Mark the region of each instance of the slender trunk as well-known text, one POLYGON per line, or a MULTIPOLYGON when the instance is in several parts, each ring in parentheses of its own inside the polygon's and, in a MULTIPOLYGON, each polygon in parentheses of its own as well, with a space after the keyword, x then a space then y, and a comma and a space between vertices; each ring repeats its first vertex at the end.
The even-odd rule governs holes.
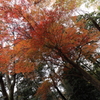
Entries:
POLYGON ((10 87, 8 99, 9 97, 9 100, 14 100, 14 98, 13 93, 14 89, 11 85, 10 87))
POLYGON ((60 95, 63 100, 67 100, 63 94, 61 92, 56 85, 52 76, 51 74, 50 78, 51 77, 53 84, 59 95, 60 95))
POLYGON ((4 100, 8 100, 8 97, 4 84, 2 77, 2 75, 0 75, 0 81, 1 89, 4 99, 4 100))
POLYGON ((89 17, 89 18, 97 29, 100 31, 100 26, 95 22, 97 21, 93 20, 93 18, 89 17))
POLYGON ((67 100, 65 97, 58 88, 59 87, 55 86, 56 89, 59 94, 62 98, 63 100, 67 100))
POLYGON ((13 95, 14 94, 15 78, 16 77, 16 74, 12 75, 12 80, 9 78, 9 75, 6 75, 6 78, 7 78, 7 84, 8 84, 9 95, 8 95, 9 100, 14 100, 14 95, 13 95), (12 82, 11 82, 12 81, 12 82))
POLYGON ((96 79, 96 78, 91 75, 86 71, 79 65, 71 60, 65 55, 63 54, 61 50, 57 49, 55 50, 58 50, 59 55, 63 58, 62 59, 70 64, 75 68, 80 71, 84 79, 89 82, 94 86, 98 89, 96 90, 99 90, 100 92, 100 81, 96 79))

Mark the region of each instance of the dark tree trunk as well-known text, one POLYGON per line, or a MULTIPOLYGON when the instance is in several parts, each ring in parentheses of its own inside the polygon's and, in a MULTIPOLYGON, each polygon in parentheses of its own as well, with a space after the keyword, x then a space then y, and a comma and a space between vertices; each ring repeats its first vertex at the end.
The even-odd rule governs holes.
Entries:
POLYGON ((9 78, 9 75, 6 75, 7 83, 8 84, 8 91, 9 91, 8 100, 14 100, 14 86, 15 86, 15 77, 16 77, 16 74, 12 75, 12 80, 9 78), (12 81, 12 82, 11 82, 12 81))
POLYGON ((53 85, 57 91, 59 95, 60 95, 63 100, 68 100, 66 98, 61 92, 56 85, 54 80, 51 74, 50 78, 51 77, 53 84, 53 85))
POLYGON ((86 71, 79 65, 71 60, 65 55, 64 55, 60 49, 55 49, 58 50, 58 54, 61 56, 64 61, 69 63, 70 64, 79 71, 80 71, 84 79, 89 82, 94 86, 98 89, 96 90, 99 90, 100 92, 100 81, 96 79, 96 78, 91 75, 86 71))
POLYGON ((89 17, 89 18, 97 29, 100 31, 100 26, 95 22, 97 21, 93 20, 93 18, 89 17))
POLYGON ((4 100, 8 100, 8 97, 5 87, 2 77, 1 73, 0 75, 0 82, 2 94, 4 98, 4 100))

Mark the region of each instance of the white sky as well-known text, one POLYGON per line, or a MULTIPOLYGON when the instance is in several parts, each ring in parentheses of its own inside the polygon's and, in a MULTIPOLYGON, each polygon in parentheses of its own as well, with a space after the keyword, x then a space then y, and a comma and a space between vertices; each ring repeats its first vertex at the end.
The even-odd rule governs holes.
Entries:
POLYGON ((80 7, 80 11, 81 9, 82 13, 90 13, 94 11, 97 11, 97 9, 92 6, 87 8, 86 9, 85 4, 82 4, 80 7))

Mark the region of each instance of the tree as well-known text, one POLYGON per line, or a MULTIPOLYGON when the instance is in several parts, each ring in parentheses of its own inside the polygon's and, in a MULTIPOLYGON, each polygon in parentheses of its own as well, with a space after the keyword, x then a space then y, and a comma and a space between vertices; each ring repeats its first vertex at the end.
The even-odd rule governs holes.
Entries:
MULTIPOLYGON (((64 70, 63 77, 65 84, 68 84, 65 86, 66 94, 67 95, 68 95, 70 99, 68 100, 84 100, 89 99, 98 100, 100 99, 100 95, 98 90, 88 82, 83 80, 83 79, 80 72, 74 68, 69 69, 69 70, 65 68, 64 70)), ((100 74, 98 70, 99 70, 99 60, 100 62, 99 58, 98 58, 94 60, 95 59, 91 57, 91 58, 88 59, 93 62, 93 66, 96 66, 91 69, 89 66, 88 68, 88 72, 92 74, 94 76, 99 80, 100 80, 100 75, 98 74, 100 74)), ((79 16, 79 18, 76 20, 80 21, 80 17, 82 19, 84 18, 87 19, 87 16, 91 16, 96 23, 99 23, 99 16, 98 18, 99 13, 93 12, 91 14, 87 15, 88 14, 79 16)), ((86 25, 85 28, 87 29, 91 29, 95 28, 94 22, 93 24, 92 21, 88 19, 86 23, 84 24, 86 25)), ((86 67, 87 65, 86 63, 82 65, 83 69, 85 65, 86 67)))
MULTIPOLYGON (((31 37, 35 39, 30 40, 31 44, 33 44, 33 49, 31 50, 35 50, 32 52, 38 51, 39 49, 39 53, 44 52, 41 50, 47 49, 47 51, 46 51, 50 55, 52 56, 50 51, 51 51, 55 53, 55 56, 61 57, 64 62, 67 62, 74 67, 79 70, 83 74, 84 78, 88 78, 85 80, 88 80, 93 84, 99 89, 99 81, 98 81, 86 72, 81 66, 81 64, 79 64, 78 60, 85 60, 85 59, 89 60, 90 55, 92 56, 94 52, 97 47, 96 46, 96 42, 99 40, 98 35, 99 35, 98 31, 92 32, 95 30, 89 30, 84 29, 84 25, 82 25, 82 22, 75 25, 70 26, 70 28, 64 28, 64 26, 58 22, 56 24, 56 20, 59 20, 58 17, 51 18, 51 17, 49 14, 50 18, 46 20, 42 21, 40 21, 40 24, 36 25, 34 29, 35 29, 32 34, 33 36, 31 37), (75 27, 79 27, 78 25, 81 25, 81 29, 80 27, 79 31, 78 33, 76 28, 75 30, 75 27), (90 48, 92 48, 91 50, 90 52, 90 48), (39 30, 43 29, 42 30, 42 31, 39 30), (77 39, 75 38, 76 36, 77 38, 77 39), (60 32, 59 34, 57 33, 60 32), (44 28, 45 26, 45 30, 44 28), (63 29, 63 33, 62 31, 63 29), (87 54, 88 52, 88 56, 87 54), (79 44, 80 43, 82 44, 79 44)), ((55 14, 52 12, 50 12, 52 16, 59 16, 60 19, 62 16, 55 14)), ((55 12, 56 13, 57 9, 55 12)), ((47 13, 48 15, 48 12, 47 13)))
MULTIPOLYGON (((0 8, 1 16, 0 14, 1 23, 2 21, 1 28, 1 58, 1 66, 0 71, 9 75, 14 75, 17 73, 29 73, 35 70, 35 67, 39 65, 42 62, 50 60, 49 61, 54 65, 58 65, 58 63, 60 67, 63 66, 64 68, 68 68, 72 67, 76 69, 81 72, 83 78, 88 81, 93 85, 99 90, 100 90, 100 81, 97 79, 87 71, 88 65, 88 64, 83 68, 82 65, 88 63, 91 63, 91 67, 93 62, 90 59, 91 56, 95 61, 99 56, 99 53, 96 52, 96 49, 100 46, 96 43, 98 43, 100 35, 99 30, 94 28, 89 30, 85 28, 85 26, 86 20, 82 19, 81 21, 77 21, 77 16, 72 16, 72 13, 76 7, 72 5, 74 4, 73 3, 69 3, 70 7, 69 5, 66 10, 65 3, 60 8, 59 4, 50 10, 46 9, 43 6, 40 10, 38 6, 33 6, 30 2, 26 2, 23 0, 23 5, 22 3, 9 5, 9 2, 1 2, 2 4, 0 8), (5 42, 7 44, 4 46, 5 42), (60 62, 62 62, 61 66, 60 62), (5 69, 7 69, 6 71, 5 73, 5 69), (36 8, 36 10, 33 9, 36 8), (30 7, 28 6, 31 5, 30 7)), ((43 84, 48 81, 44 80, 43 84)), ((93 19, 92 22, 94 22, 93 19)), ((52 82, 53 84, 53 79, 52 82)))

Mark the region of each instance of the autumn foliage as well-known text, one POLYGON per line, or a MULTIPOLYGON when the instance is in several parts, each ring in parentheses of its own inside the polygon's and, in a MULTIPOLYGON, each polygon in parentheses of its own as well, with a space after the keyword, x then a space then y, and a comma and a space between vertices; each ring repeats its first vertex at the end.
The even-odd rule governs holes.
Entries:
MULTIPOLYGON (((49 57, 53 59, 52 63, 55 63, 55 59, 56 60, 60 59, 64 64, 68 64, 69 63, 70 68, 74 67, 81 71, 84 70, 79 67, 83 64, 80 62, 90 61, 89 59, 92 55, 96 60, 98 57, 98 53, 97 55, 96 50, 99 46, 97 42, 99 41, 100 37, 100 32, 96 29, 95 28, 88 30, 85 27, 86 20, 82 19, 81 21, 76 20, 79 18, 77 16, 73 16, 72 14, 74 10, 74 6, 73 9, 67 9, 64 7, 56 7, 51 9, 42 8, 44 9, 40 9, 37 7, 32 5, 28 5, 31 3, 26 2, 24 6, 24 4, 7 5, 7 2, 2 2, 2 6, 0 6, 0 32, 1 30, 0 39, 0 72, 9 74, 8 73, 12 75, 15 73, 28 73, 34 71, 42 61, 47 61, 48 56, 49 57)), ((39 92, 43 87, 43 83, 44 85, 50 88, 48 81, 44 81, 40 88, 39 86, 39 92)), ((84 72, 82 72, 82 73, 84 77, 84 72)))

